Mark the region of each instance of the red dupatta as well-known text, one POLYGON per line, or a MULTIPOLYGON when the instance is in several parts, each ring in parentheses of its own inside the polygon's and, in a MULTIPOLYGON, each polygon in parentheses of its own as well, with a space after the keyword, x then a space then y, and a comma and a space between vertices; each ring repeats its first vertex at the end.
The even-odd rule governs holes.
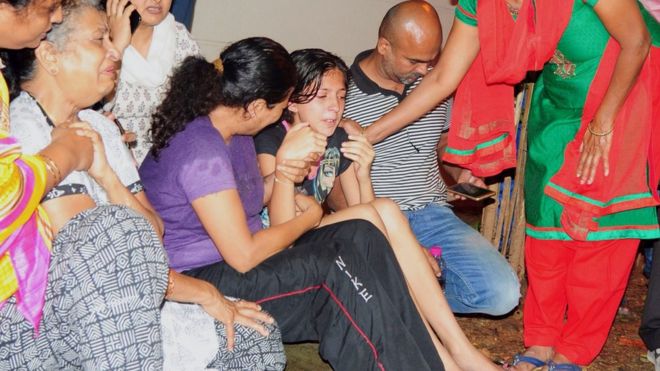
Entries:
POLYGON ((524 78, 528 71, 540 70, 552 56, 571 15, 573 2, 564 1, 559 4, 552 0, 523 1, 515 23, 504 0, 477 0, 477 13, 482 15, 478 20, 480 52, 457 89, 454 102, 445 160, 469 169, 477 176, 489 176, 497 174, 507 168, 515 167, 515 135, 513 95, 513 86, 524 78), (543 17, 536 16, 543 13, 543 17))
MULTIPOLYGON (((513 104, 513 85, 523 79, 527 71, 540 70, 553 54, 572 13, 572 2, 558 2, 550 0, 523 1, 517 21, 513 21, 504 0, 478 0, 477 14, 486 15, 479 18, 478 26, 481 51, 456 91, 448 148, 443 159, 469 169, 477 176, 491 176, 515 165, 515 132, 513 104)), ((620 211, 657 205, 660 199, 655 191, 660 177, 660 130, 651 123, 659 121, 660 67, 658 47, 653 48, 637 80, 615 120, 615 128, 610 156, 610 176, 604 177, 601 164, 593 185, 580 185, 575 173, 579 157, 578 150, 587 126, 594 116, 608 86, 619 51, 619 44, 610 39, 587 97, 580 129, 575 139, 567 147, 562 167, 544 191, 564 206, 561 222, 565 231, 574 239, 585 240, 589 231, 599 228, 593 218, 620 211)))

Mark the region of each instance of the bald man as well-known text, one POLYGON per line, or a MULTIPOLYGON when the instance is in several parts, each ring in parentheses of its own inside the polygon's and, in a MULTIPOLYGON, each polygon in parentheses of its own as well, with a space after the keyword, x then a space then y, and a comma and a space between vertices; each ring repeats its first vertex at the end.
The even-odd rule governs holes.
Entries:
MULTIPOLYGON (((369 140, 374 144, 376 155, 372 168, 372 180, 376 196, 392 198, 408 217, 411 226, 419 241, 424 247, 439 246, 443 248, 442 256, 446 263, 445 278, 446 297, 452 310, 457 313, 482 313, 492 315, 505 315, 519 304, 519 281, 507 261, 480 234, 457 218, 447 203, 446 187, 440 175, 435 145, 442 144, 443 134, 448 130, 449 102, 444 102, 418 120, 402 127, 381 127, 371 124, 393 108, 420 82, 439 55, 442 39, 442 29, 437 13, 431 5, 423 1, 405 1, 389 9, 381 24, 376 48, 358 54, 352 66, 344 116, 359 122, 369 140)), ((448 168, 450 174, 457 179, 477 181, 466 169, 448 168)))

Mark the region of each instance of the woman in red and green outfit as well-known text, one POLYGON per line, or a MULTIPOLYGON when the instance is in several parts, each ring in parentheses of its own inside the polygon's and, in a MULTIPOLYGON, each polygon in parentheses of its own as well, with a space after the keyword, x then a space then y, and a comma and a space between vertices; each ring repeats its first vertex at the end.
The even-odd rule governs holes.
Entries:
POLYGON ((512 106, 513 86, 521 81, 528 71, 541 71, 535 85, 528 125, 528 157, 526 165, 525 198, 527 223, 526 262, 529 285, 524 308, 524 335, 527 351, 514 359, 514 369, 523 370, 544 366, 551 370, 580 370, 579 366, 591 363, 603 346, 624 290, 640 239, 659 238, 660 232, 654 207, 660 200, 655 190, 660 176, 660 135, 652 123, 658 121, 660 85, 660 26, 635 0, 576 0, 572 2, 509 0, 459 0, 454 25, 439 62, 418 88, 395 109, 374 124, 392 128, 413 120, 457 89, 445 159, 470 169, 475 176, 490 176, 515 165, 515 137, 512 106))

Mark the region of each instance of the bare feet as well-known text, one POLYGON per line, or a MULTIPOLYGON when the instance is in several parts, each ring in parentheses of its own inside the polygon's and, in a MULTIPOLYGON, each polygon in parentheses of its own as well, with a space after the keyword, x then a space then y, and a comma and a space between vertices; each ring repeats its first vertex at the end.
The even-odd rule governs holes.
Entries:
MULTIPOLYGON (((552 347, 546 346, 531 346, 521 355, 536 358, 544 362, 548 361, 554 356, 554 351, 552 347)), ((509 368, 510 370, 521 371, 525 371, 536 370, 537 366, 527 362, 521 361, 516 365, 509 368)), ((544 370, 547 368, 543 368, 544 370)))
POLYGON ((454 360, 463 371, 477 371, 502 370, 502 368, 489 359, 482 353, 473 347, 465 348, 459 352, 455 352, 451 354, 454 360))

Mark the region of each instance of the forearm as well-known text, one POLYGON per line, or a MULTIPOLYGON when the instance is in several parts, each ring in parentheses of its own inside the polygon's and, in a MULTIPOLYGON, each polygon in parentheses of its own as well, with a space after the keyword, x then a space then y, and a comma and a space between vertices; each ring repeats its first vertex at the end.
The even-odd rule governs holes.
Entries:
POLYGON ((363 179, 358 179, 359 188, 360 192, 360 203, 368 203, 374 201, 375 197, 370 177, 367 177, 363 179))
POLYGON ((642 40, 639 44, 627 46, 623 46, 617 59, 610 83, 603 99, 597 111, 594 119, 602 126, 593 129, 602 130, 608 130, 613 126, 614 120, 631 89, 634 85, 644 62, 647 56, 650 44, 646 41, 642 40))
POLYGON ((163 223, 159 216, 139 202, 136 198, 121 182, 114 172, 110 172, 107 176, 102 179, 97 180, 101 186, 107 193, 110 203, 126 206, 136 211, 146 218, 152 225, 159 237, 163 235, 163 223))
POLYGON ((53 143, 39 152, 40 154, 46 162, 50 160, 54 165, 55 169, 47 171, 47 176, 46 187, 43 193, 48 193, 53 188, 59 184, 63 179, 76 169, 77 165, 74 154, 69 151, 67 147, 59 145, 58 143, 53 143))
POLYGON ((276 170, 273 174, 273 188, 271 198, 268 205, 268 209, 271 226, 276 226, 291 220, 296 217, 295 197, 295 190, 294 183, 282 175, 276 170))
POLYGON ((243 250, 243 257, 239 260, 226 257, 227 263, 239 272, 247 272, 268 258, 285 249, 292 245, 302 234, 313 228, 317 224, 312 222, 313 217, 308 211, 286 222, 259 231, 252 236, 252 244, 243 250))
POLYGON ((170 269, 169 272, 169 281, 167 293, 165 298, 172 301, 181 302, 200 304, 208 302, 214 298, 215 296, 220 294, 216 287, 211 284, 211 283, 182 274, 170 269))

